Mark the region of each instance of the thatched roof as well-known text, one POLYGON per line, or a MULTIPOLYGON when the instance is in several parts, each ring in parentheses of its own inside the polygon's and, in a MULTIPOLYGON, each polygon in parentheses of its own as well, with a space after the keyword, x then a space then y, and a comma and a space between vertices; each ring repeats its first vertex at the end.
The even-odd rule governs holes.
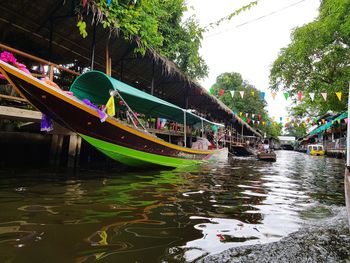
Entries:
MULTIPOLYGON (((83 67, 91 66, 91 58, 93 38, 93 14, 91 11, 86 20, 88 36, 83 39, 76 25, 77 21, 76 7, 77 1, 71 0, 48 0, 44 1, 32 0, 22 0, 20 1, 2 1, 0 8, 0 42, 7 45, 59 64, 65 64, 76 62, 83 67), (50 36, 52 40, 50 50, 50 36)), ((146 92, 150 92, 153 78, 154 88, 154 95, 173 103, 183 108, 194 109, 215 121, 222 121, 227 122, 233 118, 233 112, 196 82, 191 80, 178 69, 175 64, 149 49, 144 57, 135 54, 133 50, 138 43, 134 41, 126 41, 121 36, 111 35, 109 29, 103 29, 102 25, 96 25, 95 69, 105 71, 105 53, 107 40, 109 39, 109 50, 112 61, 112 76, 146 92)), ((261 136, 249 126, 237 117, 234 126, 244 125, 245 134, 255 134, 261 136)))

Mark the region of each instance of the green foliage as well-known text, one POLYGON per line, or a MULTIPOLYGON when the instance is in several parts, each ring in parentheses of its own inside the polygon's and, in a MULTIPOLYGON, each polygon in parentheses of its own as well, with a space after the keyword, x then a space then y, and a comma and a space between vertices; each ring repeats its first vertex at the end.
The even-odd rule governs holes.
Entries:
POLYGON ((267 104, 266 101, 261 99, 261 95, 259 90, 245 81, 243 81, 242 77, 239 73, 233 72, 231 73, 224 73, 218 76, 216 80, 216 83, 212 86, 211 91, 217 97, 234 112, 235 112, 239 115, 240 111, 243 113, 242 118, 248 121, 244 117, 244 113, 255 114, 255 121, 259 120, 258 115, 262 116, 263 121, 267 122, 270 121, 271 126, 265 125, 258 125, 255 127, 259 129, 269 137, 278 137, 281 133, 281 127, 278 125, 273 125, 272 119, 269 119, 268 114, 265 108, 267 104), (245 91, 244 99, 240 98, 239 91, 245 91), (225 91, 223 96, 219 96, 221 88, 225 91), (235 91, 234 97, 232 98, 230 91, 235 91), (254 96, 252 96, 252 92, 254 92, 254 96))
POLYGON ((258 0, 254 1, 253 1, 246 5, 245 5, 238 9, 234 11, 228 15, 220 19, 215 22, 210 23, 207 27, 209 28, 209 27, 213 28, 214 26, 218 26, 223 22, 229 20, 230 20, 234 17, 238 15, 242 12, 249 10, 252 7, 258 4, 258 0))
POLYGON ((297 137, 297 138, 305 136, 307 133, 307 126, 303 125, 289 125, 286 129, 285 127, 284 135, 297 137))
POLYGON ((342 101, 339 102, 334 92, 340 91, 344 93, 348 93, 348 85, 350 78, 350 51, 349 47, 350 43, 350 1, 346 0, 325 0, 321 2, 320 13, 316 20, 297 29, 292 34, 292 42, 288 47, 282 49, 271 70, 270 77, 273 89, 277 90, 280 89, 296 94, 298 90, 304 92, 304 97, 300 105, 297 105, 295 112, 302 116, 322 115, 329 110, 339 112, 346 109, 347 101, 347 96, 343 96, 342 101), (329 96, 326 103, 320 95, 321 92, 327 92, 329 96), (316 93, 315 101, 311 101, 307 94, 311 92, 316 93), (303 115, 300 110, 304 111, 303 115))
POLYGON ((78 29, 79 28, 80 33, 84 39, 85 37, 86 39, 87 33, 86 28, 86 24, 83 20, 79 20, 77 24, 78 29))
MULTIPOLYGON (((113 31, 121 32, 123 37, 127 40, 136 40, 140 45, 133 50, 137 53, 144 55, 147 49, 153 50, 162 55, 175 62, 179 68, 191 78, 198 79, 205 77, 208 73, 208 68, 204 60, 199 54, 199 50, 201 43, 203 30, 193 16, 182 22, 183 14, 187 9, 185 5, 185 0, 113 0, 109 7, 106 0, 90 0, 87 5, 93 10, 98 10, 96 17, 98 21, 102 24, 104 28, 109 28, 113 31)), ((79 20, 77 25, 84 38, 87 34, 84 25, 85 21, 79 20)), ((79 18, 82 19, 85 8, 81 8, 79 18)))

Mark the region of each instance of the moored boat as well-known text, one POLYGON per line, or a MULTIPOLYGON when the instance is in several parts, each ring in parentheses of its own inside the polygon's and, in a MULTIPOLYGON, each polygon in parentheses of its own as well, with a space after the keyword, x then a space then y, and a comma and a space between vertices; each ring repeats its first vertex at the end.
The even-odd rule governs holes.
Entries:
POLYGON ((307 148, 307 154, 314 156, 323 156, 325 155, 325 151, 323 145, 318 144, 314 144, 312 145, 308 145, 307 148))
POLYGON ((214 124, 209 121, 168 102, 141 91, 98 71, 90 71, 79 76, 71 86, 71 91, 73 95, 34 77, 0 60, 0 71, 15 89, 19 93, 43 113, 58 123, 77 133, 90 144, 109 157, 124 164, 132 166, 158 165, 172 167, 196 164, 209 160, 227 158, 228 148, 210 150, 206 149, 193 149, 186 147, 186 127, 184 131, 184 146, 177 145, 163 140, 150 132, 143 126, 138 127, 135 123, 140 123, 134 111, 149 116, 168 119, 183 124, 183 126, 207 123, 214 124), (111 96, 116 96, 124 102, 127 108, 126 112, 127 118, 131 120, 132 124, 127 123, 108 115, 96 105, 105 105, 111 96))

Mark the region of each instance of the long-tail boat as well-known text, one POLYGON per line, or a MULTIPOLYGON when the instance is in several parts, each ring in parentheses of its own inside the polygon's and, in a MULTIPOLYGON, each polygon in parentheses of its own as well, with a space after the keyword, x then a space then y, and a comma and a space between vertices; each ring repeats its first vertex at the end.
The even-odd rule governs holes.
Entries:
MULTIPOLYGON (((123 100, 128 109, 127 113, 131 119, 137 118, 135 112, 149 116, 168 119, 179 123, 183 123, 184 127, 200 123, 211 123, 211 122, 175 105, 130 86, 99 71, 90 71, 79 76, 70 87, 73 96, 64 91, 14 67, 0 60, 0 72, 5 77, 18 93, 44 114, 53 120, 80 135, 84 140, 109 157, 124 164, 132 166, 157 165, 175 167, 200 163, 207 160, 227 157, 228 153, 227 148, 209 150, 192 149, 167 142, 148 132, 146 128, 130 125, 106 114, 105 119, 101 123, 101 111, 94 105, 105 105, 112 94, 123 100)), ((184 129, 185 147, 186 145, 186 129, 184 129)))

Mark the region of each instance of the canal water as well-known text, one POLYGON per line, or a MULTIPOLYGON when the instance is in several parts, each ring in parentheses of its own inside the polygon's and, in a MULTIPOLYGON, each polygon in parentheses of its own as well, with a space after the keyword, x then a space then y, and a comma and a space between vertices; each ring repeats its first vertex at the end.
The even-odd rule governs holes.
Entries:
POLYGON ((307 221, 330 216, 330 207, 344 206, 343 183, 344 160, 308 156, 301 153, 289 151, 277 151, 277 163, 262 162, 251 158, 231 158, 225 163, 210 163, 200 166, 173 170, 133 172, 80 171, 75 173, 57 172, 46 169, 25 171, 0 171, 0 198, 1 202, 0 223, 0 262, 192 262, 205 256, 217 253, 229 248, 251 244, 260 244, 278 240, 299 229, 307 221))

